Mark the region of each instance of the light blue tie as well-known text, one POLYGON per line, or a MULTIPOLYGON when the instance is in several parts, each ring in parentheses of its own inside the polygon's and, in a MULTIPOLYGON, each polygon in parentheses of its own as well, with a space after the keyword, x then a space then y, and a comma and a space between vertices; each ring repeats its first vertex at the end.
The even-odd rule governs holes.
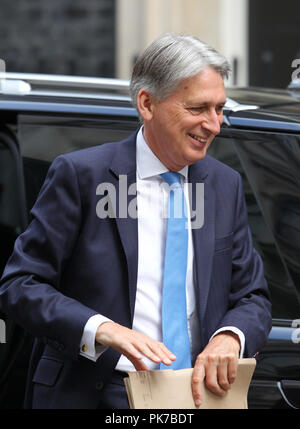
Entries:
POLYGON ((169 207, 169 213, 167 225, 165 258, 163 282, 162 305, 162 326, 163 342, 170 351, 175 354, 177 358, 170 367, 160 363, 160 369, 174 369, 187 368, 191 367, 190 346, 187 325, 186 298, 186 274, 187 262, 188 240, 187 219, 185 211, 185 204, 184 195, 180 180, 180 173, 168 172, 160 175, 168 184, 170 188, 169 207))

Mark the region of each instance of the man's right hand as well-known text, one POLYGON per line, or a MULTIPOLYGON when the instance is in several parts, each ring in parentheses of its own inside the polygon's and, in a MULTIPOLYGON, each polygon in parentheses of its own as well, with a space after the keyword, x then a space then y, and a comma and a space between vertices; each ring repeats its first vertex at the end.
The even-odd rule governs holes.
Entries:
POLYGON ((133 330, 113 322, 103 322, 98 328, 96 334, 96 341, 103 345, 111 347, 127 357, 132 363, 137 371, 142 370, 148 370, 146 364, 141 360, 145 357, 158 364, 161 362, 166 365, 171 365, 172 361, 176 360, 176 356, 170 351, 166 347, 163 343, 152 339, 142 333, 133 330))

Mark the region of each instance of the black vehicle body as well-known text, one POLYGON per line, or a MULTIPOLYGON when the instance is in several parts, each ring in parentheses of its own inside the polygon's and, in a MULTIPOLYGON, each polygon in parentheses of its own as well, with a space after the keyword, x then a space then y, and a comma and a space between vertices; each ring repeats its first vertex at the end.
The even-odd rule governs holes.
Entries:
MULTIPOLYGON (((254 88, 242 89, 227 89, 228 100, 224 110, 224 120, 220 134, 214 141, 209 150, 210 154, 238 171, 242 175, 250 225, 255 246, 262 257, 272 299, 273 326, 267 344, 257 357, 257 366, 249 389, 248 400, 249 408, 300 408, 300 186, 300 101, 297 97, 297 91, 254 88)), ((26 227, 30 218, 30 210, 37 196, 51 162, 60 154, 111 141, 117 141, 133 132, 139 125, 137 113, 131 104, 128 94, 128 82, 108 79, 75 78, 60 76, 21 75, 8 73, 0 91, 0 270, 1 273, 13 247, 14 240, 26 227)), ((30 335, 0 314, 6 325, 5 342, 0 344, 0 409, 22 408, 26 373, 32 340, 30 335)))

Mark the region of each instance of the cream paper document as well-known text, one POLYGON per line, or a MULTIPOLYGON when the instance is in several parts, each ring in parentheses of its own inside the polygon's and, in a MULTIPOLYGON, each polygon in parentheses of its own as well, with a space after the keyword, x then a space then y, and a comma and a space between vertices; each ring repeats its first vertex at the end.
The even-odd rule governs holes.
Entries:
POLYGON ((247 397, 249 387, 256 364, 256 359, 240 359, 238 364, 237 377, 230 390, 222 398, 210 392, 204 385, 204 397, 200 407, 196 407, 193 399, 191 386, 192 368, 177 370, 161 370, 130 372, 124 380, 131 409, 236 409, 248 409, 247 397))

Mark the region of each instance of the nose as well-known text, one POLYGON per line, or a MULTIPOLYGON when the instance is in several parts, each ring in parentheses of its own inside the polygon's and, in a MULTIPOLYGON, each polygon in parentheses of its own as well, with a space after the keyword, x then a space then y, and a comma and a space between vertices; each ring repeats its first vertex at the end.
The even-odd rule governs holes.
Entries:
POLYGON ((207 130, 210 134, 216 135, 220 133, 220 129, 223 119, 222 113, 218 113, 214 110, 216 109, 211 109, 204 119, 201 125, 203 129, 207 130))

